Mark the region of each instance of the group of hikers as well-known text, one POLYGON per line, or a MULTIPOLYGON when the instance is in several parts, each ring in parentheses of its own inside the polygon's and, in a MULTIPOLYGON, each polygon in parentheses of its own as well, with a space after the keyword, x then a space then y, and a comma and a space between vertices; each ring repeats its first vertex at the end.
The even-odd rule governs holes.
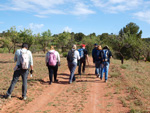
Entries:
MULTIPOLYGON (((14 66, 14 71, 13 78, 11 82, 10 86, 7 91, 5 97, 6 98, 8 99, 11 98, 11 94, 20 76, 22 77, 22 99, 25 100, 27 99, 26 92, 27 94, 27 82, 28 74, 31 73, 31 75, 34 71, 33 70, 33 59, 32 54, 30 50, 28 50, 28 45, 27 43, 23 43, 21 49, 19 49, 15 52, 14 61, 17 62, 15 68, 14 66)), ((86 49, 86 45, 84 44, 82 44, 80 49, 77 50, 77 46, 74 44, 73 46, 72 44, 72 49, 68 52, 67 56, 67 60, 68 66, 70 72, 69 83, 70 84, 76 80, 75 75, 75 73, 74 75, 77 65, 78 67, 78 73, 81 77, 81 69, 83 74, 84 73, 85 73, 86 60, 89 65, 89 61, 88 52, 86 49)), ((111 51, 110 51, 108 46, 105 46, 102 50, 102 48, 100 45, 94 44, 94 49, 92 50, 92 54, 93 62, 95 65, 95 75, 101 79, 101 81, 103 77, 103 73, 105 73, 105 82, 107 82, 108 77, 108 73, 110 61, 110 59, 112 56, 111 51)), ((54 46, 50 46, 50 50, 46 53, 45 62, 49 72, 49 83, 51 86, 53 79, 53 74, 54 76, 54 82, 58 82, 57 76, 58 66, 60 66, 60 56, 59 52, 54 49, 54 46)))

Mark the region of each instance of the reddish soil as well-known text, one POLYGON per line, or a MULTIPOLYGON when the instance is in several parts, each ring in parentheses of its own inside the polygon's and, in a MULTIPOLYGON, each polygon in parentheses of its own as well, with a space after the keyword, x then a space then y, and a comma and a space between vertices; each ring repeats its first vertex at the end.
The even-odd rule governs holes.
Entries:
MULTIPOLYGON (((113 87, 108 87, 109 80, 109 78, 107 83, 104 82, 104 80, 101 80, 94 75, 94 64, 90 61, 90 66, 86 66, 86 73, 81 76, 76 75, 77 81, 71 84, 68 84, 69 76, 69 70, 60 70, 58 71, 58 75, 59 83, 52 83, 52 85, 50 85, 46 82, 50 79, 47 77, 43 79, 42 78, 43 82, 39 82, 36 87, 38 87, 38 84, 42 85, 46 85, 44 86, 41 92, 39 91, 35 91, 40 93, 39 95, 35 95, 34 99, 30 100, 26 102, 15 97, 3 105, 0 112, 3 113, 10 112, 15 113, 19 112, 20 113, 33 113, 40 112, 49 113, 47 112, 54 113, 105 113, 125 113, 129 112, 129 108, 124 107, 121 103, 118 98, 120 94, 114 94, 114 91, 115 92, 113 87)), ((27 92, 32 94, 32 91, 27 92)), ((77 74, 77 68, 76 70, 76 74, 77 74)))

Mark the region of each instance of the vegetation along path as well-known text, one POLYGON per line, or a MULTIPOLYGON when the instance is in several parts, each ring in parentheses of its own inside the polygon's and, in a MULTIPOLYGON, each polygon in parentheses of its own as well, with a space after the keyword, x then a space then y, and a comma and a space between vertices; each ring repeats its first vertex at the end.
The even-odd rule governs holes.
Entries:
MULTIPOLYGON (((13 73, 12 69, 15 64, 12 61, 13 55, 2 54, 0 55, 1 59, 0 64, 1 62, 0 69, 1 76, 0 83, 4 85, 0 86, 1 93, 0 91, 0 113, 35 113, 39 112, 44 113, 96 113, 126 113, 130 111, 129 107, 124 105, 122 99, 118 98, 121 96, 127 96, 128 92, 117 90, 114 88, 111 82, 113 82, 112 78, 109 76, 108 82, 106 83, 98 78, 94 74, 94 65, 90 57, 90 65, 86 67, 86 72, 80 76, 77 73, 77 68, 75 73, 77 80, 71 84, 68 83, 69 77, 69 71, 67 65, 66 59, 64 58, 61 59, 61 66, 59 67, 58 76, 59 82, 57 83, 48 84, 49 80, 48 75, 48 71, 44 63, 45 55, 34 55, 35 72, 32 78, 29 75, 28 84, 28 91, 27 93, 28 97, 27 101, 20 100, 21 94, 21 77, 19 80, 12 94, 12 98, 7 100, 2 97, 6 92, 12 78, 13 73)), ((110 66, 110 72, 115 70, 113 62, 110 66)))

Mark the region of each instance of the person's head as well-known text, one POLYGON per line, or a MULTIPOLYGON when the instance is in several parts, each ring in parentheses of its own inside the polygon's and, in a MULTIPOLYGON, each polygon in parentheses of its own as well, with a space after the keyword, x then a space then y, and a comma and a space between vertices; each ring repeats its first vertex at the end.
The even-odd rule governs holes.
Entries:
POLYGON ((28 49, 28 44, 27 43, 23 43, 22 46, 22 48, 28 49))
POLYGON ((50 48, 50 50, 54 50, 54 46, 51 45, 50 48))
POLYGON ((102 48, 104 49, 108 49, 109 51, 109 47, 107 45, 102 48))
POLYGON ((84 50, 85 48, 85 44, 82 44, 81 46, 84 50))
POLYGON ((102 50, 102 49, 101 45, 98 45, 97 48, 98 50, 102 50))
POLYGON ((94 45, 94 47, 97 47, 98 46, 96 42, 94 45))
POLYGON ((72 49, 76 49, 76 45, 74 43, 72 46, 72 49))

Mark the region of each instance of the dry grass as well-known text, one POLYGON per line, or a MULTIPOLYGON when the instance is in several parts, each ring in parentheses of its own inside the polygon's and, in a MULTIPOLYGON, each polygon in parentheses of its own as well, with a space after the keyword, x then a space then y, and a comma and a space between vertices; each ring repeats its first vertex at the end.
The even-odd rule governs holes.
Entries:
POLYGON ((127 92, 127 96, 125 97, 120 97, 120 101, 122 102, 123 106, 128 106, 131 108, 131 112, 140 112, 138 113, 145 112, 150 112, 149 110, 150 106, 150 75, 150 63, 148 62, 142 62, 142 61, 138 63, 134 61, 130 60, 131 61, 124 61, 126 62, 122 65, 119 60, 112 60, 112 65, 110 66, 111 84, 112 85, 116 87, 116 90, 121 89, 122 89, 123 94, 125 92, 127 92))

